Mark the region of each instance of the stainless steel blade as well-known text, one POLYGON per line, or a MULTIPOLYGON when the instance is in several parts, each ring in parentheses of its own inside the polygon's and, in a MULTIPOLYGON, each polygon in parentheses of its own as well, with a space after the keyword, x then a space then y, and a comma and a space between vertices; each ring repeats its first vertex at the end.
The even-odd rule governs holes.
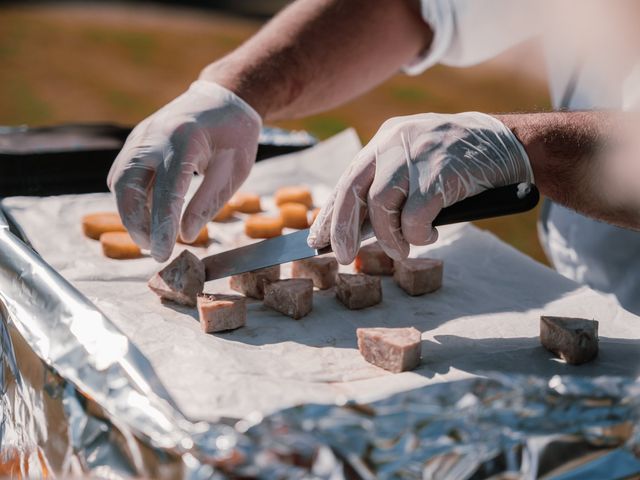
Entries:
POLYGON ((202 260, 206 270, 206 280, 209 281, 288 262, 331 252, 331 248, 327 247, 319 250, 311 248, 306 244, 309 230, 305 229, 289 234, 262 241, 207 257, 202 260))

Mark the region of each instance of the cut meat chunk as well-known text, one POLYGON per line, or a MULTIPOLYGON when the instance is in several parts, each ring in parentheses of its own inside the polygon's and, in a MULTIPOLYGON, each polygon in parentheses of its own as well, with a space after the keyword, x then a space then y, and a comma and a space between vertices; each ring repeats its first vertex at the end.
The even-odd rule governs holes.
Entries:
POLYGON ((391 372, 397 373, 414 369, 420 364, 421 352, 421 333, 413 327, 407 328, 360 328, 356 330, 359 351, 366 361, 391 372))
POLYGON ((382 298, 382 289, 380 277, 366 275, 364 274, 348 274, 338 273, 336 277, 336 296, 340 302, 344 304, 349 309, 360 309, 372 306, 381 302, 382 298))
POLYGON ((229 281, 230 288, 252 298, 260 299, 264 299, 264 285, 279 280, 280 276, 280 265, 277 265, 265 268, 251 272, 248 272, 232 276, 229 281))
POLYGON ((282 234, 283 225, 281 217, 272 217, 261 215, 252 215, 245 220, 245 234, 251 238, 270 238, 278 236, 282 234))
POLYGON ((172 261, 165 267, 153 276, 148 283, 149 288, 162 299, 190 306, 196 306, 196 296, 203 291, 205 276, 205 271, 204 264, 193 254, 187 250, 184 250, 172 261))
POLYGON ((85 235, 90 238, 95 240, 99 240, 101 235, 108 232, 127 232, 117 212, 98 212, 86 215, 82 219, 82 228, 85 235))
POLYGON ((197 294, 197 305, 201 327, 205 333, 211 333, 236 329, 245 325, 247 309, 246 304, 246 299, 239 295, 197 294))
POLYGON ((327 289, 335 286, 335 278, 338 271, 338 264, 335 258, 331 256, 319 256, 295 261, 292 264, 292 277, 297 278, 310 278, 313 282, 314 286, 320 289, 327 289))
POLYGON ((206 224, 200 231, 196 239, 192 242, 185 242, 179 234, 177 242, 184 244, 196 246, 207 246, 209 239, 208 229, 207 229, 206 224))
POLYGON ((218 222, 223 222, 229 220, 233 215, 235 211, 227 202, 216 214, 211 221, 218 222))
POLYGON ((546 316, 540 316, 540 341, 543 346, 570 364, 578 365, 590 361, 598 355, 598 321, 579 318, 546 316))
POLYGON ((421 258, 410 258, 394 262, 394 279, 399 286, 408 294, 414 296, 426 294, 441 288, 443 277, 443 261, 435 259, 421 258))
POLYGON ((140 258, 142 255, 141 251, 137 244, 133 241, 127 232, 105 232, 100 237, 100 241, 104 256, 114 259, 129 259, 140 258))
POLYGON ((356 271, 370 275, 392 275, 394 271, 394 260, 388 256, 377 242, 373 242, 360 248, 355 260, 355 267, 356 271))
POLYGON ((228 204, 233 210, 238 212, 251 214, 262 212, 260 198, 258 195, 244 192, 238 192, 229 200, 228 204))
POLYGON ((281 220, 284 227, 288 228, 301 229, 308 228, 309 224, 308 223, 307 213, 308 211, 305 205, 298 203, 285 203, 279 206, 281 220))
POLYGON ((312 309, 313 299, 313 284, 312 279, 300 278, 288 279, 266 284, 264 290, 264 305, 273 309, 296 320, 301 318, 308 314, 312 309))
POLYGON ((274 198, 277 206, 287 203, 299 203, 305 205, 308 209, 312 208, 313 202, 311 193, 308 188, 300 186, 289 186, 280 188, 275 193, 274 198))

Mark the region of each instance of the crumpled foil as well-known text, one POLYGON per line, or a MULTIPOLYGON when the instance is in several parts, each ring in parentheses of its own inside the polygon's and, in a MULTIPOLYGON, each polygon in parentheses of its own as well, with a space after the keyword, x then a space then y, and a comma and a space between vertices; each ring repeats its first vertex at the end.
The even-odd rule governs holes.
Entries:
POLYGON ((382 478, 468 479, 491 478, 623 478, 640 472, 640 382, 629 378, 605 378, 555 377, 548 381, 537 378, 488 373, 486 378, 438 384, 403 393, 370 404, 306 405, 281 411, 268 417, 253 416, 233 421, 224 418, 215 423, 193 423, 181 416, 145 358, 103 314, 9 230, 6 221, 0 215, 0 324, 1 354, 0 443, 3 469, 18 453, 14 471, 30 477, 84 473, 103 478, 129 478, 135 476, 197 479, 214 478, 298 478, 303 479, 382 478), (42 442, 51 442, 51 419, 45 414, 58 408, 63 414, 68 444, 55 462, 43 454, 42 442), (16 342, 24 342, 43 363, 43 378, 26 381, 21 369, 24 355, 16 355, 16 342))

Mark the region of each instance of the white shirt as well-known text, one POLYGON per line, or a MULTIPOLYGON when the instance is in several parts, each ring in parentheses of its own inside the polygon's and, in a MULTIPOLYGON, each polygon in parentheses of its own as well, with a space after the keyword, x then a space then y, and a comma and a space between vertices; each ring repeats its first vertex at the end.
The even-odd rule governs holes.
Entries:
MULTIPOLYGON (((572 110, 603 109, 640 110, 640 40, 635 36, 636 25, 640 24, 640 1, 637 8, 627 3, 597 0, 422 0, 422 15, 434 32, 434 39, 429 50, 404 69, 410 74, 416 74, 437 63, 453 66, 466 66, 479 63, 528 38, 539 36, 543 42, 553 108, 565 107, 572 110), (575 89, 567 89, 573 75, 575 89)), ((556 204, 551 204, 542 219, 541 240, 554 267, 563 275, 598 290, 615 295, 622 306, 640 315, 640 234, 590 219, 556 204)))

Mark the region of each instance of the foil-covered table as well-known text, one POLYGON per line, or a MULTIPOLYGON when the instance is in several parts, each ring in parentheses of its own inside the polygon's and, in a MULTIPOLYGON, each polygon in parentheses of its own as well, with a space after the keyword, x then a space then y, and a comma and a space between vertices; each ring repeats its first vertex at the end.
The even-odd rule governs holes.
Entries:
MULTIPOLYGON (((5 330, 3 345, 8 402, 4 437, 31 454, 24 465, 73 472, 203 478, 219 475, 277 478, 484 478, 508 472, 529 478, 564 471, 562 479, 588 468, 613 473, 613 463, 625 476, 638 470, 635 457, 640 319, 619 307, 615 300, 572 283, 469 224, 443 229, 438 244, 411 253, 445 259, 445 285, 440 292, 416 299, 405 296, 388 278, 384 280, 384 304, 361 312, 344 311, 328 291, 316 295, 313 313, 298 323, 268 311, 257 302, 250 305, 248 327, 223 335, 203 335, 190 309, 163 307, 144 285, 158 266, 148 258, 125 263, 101 258, 98 245, 82 237, 78 221, 83 213, 114 208, 108 194, 86 195, 6 199, 2 204, 41 257, 3 227, 0 234, 0 287, 5 330), (363 362, 355 347, 356 326, 415 326, 423 332, 423 363, 417 371, 393 375, 363 362), (593 317, 600 321, 601 355, 591 364, 573 368, 557 361, 538 344, 538 319, 541 314, 593 317), (41 378, 27 379, 14 351, 20 342, 46 363, 41 378), (49 412, 57 411, 62 429, 69 433, 66 450, 55 458, 49 412), (11 428, 19 411, 33 426, 33 431, 20 437, 11 428)), ((311 149, 257 165, 244 188, 268 196, 278 185, 309 183, 319 204, 360 145, 351 131, 311 149)), ((214 241, 205 249, 193 249, 201 256, 241 243, 240 224, 209 228, 214 241)), ((224 281, 207 283, 207 291, 224 291, 227 287, 224 281)))

